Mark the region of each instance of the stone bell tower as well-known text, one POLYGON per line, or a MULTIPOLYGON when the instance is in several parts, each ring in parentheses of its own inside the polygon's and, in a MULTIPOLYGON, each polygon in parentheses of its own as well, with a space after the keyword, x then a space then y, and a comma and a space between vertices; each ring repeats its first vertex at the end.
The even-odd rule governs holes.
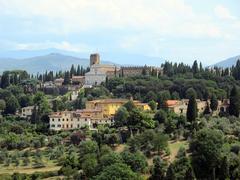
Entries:
POLYGON ((93 54, 91 54, 90 57, 90 66, 94 65, 95 64, 100 64, 100 55, 97 53, 93 54))

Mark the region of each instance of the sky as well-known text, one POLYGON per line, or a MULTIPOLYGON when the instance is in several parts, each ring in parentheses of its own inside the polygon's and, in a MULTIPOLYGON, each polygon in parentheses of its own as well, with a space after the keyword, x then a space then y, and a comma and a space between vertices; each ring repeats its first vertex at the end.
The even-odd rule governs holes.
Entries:
POLYGON ((195 0, 0 0, 0 51, 37 50, 53 48, 83 54, 89 54, 93 52, 99 52, 103 59, 111 56, 107 56, 111 53, 115 57, 122 57, 121 63, 130 63, 124 60, 124 55, 154 57, 176 62, 192 63, 195 59, 201 61, 204 65, 209 65, 222 60, 236 55, 240 55, 240 0, 203 0, 199 1, 195 0))

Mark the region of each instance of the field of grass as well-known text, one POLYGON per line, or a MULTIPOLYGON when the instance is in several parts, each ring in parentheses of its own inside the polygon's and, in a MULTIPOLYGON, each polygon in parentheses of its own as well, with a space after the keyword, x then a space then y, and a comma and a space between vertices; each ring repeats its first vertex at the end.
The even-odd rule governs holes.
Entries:
POLYGON ((169 148, 171 153, 170 156, 170 162, 174 161, 174 160, 176 156, 178 151, 179 151, 180 147, 185 147, 183 148, 188 149, 188 142, 186 141, 169 141, 169 148))
POLYGON ((8 166, 4 166, 2 163, 0 166, 0 175, 3 174, 23 173, 29 174, 33 174, 35 172, 43 172, 56 171, 60 169, 61 167, 56 164, 56 162, 52 161, 50 161, 47 157, 43 157, 42 159, 44 166, 44 167, 37 168, 33 167, 33 159, 31 156, 30 160, 32 161, 28 164, 30 165, 25 166, 21 165, 23 164, 21 160, 19 166, 14 165, 16 164, 11 164, 8 166))

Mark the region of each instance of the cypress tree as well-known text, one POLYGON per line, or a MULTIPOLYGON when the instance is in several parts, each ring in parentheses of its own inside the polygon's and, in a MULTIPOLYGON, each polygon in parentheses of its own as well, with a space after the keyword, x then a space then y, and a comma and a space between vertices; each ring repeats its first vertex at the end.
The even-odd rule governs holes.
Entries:
POLYGON ((218 101, 215 95, 214 94, 211 98, 210 103, 210 107, 212 111, 216 111, 218 106, 218 101))
POLYGON ((194 123, 197 117, 197 105, 196 101, 195 96, 191 96, 189 100, 188 106, 187 109, 187 120, 193 123, 193 121, 194 123))
POLYGON ((206 114, 204 115, 209 114, 210 114, 210 109, 209 104, 210 103, 206 102, 206 106, 204 111, 203 114, 206 114))
POLYGON ((197 60, 195 60, 192 67, 192 72, 195 74, 199 72, 199 70, 197 60))
POLYGON ((70 84, 70 72, 68 70, 66 73, 65 71, 64 80, 64 85, 70 84))
POLYGON ((190 166, 186 172, 185 174, 185 178, 183 179, 188 180, 194 180, 195 178, 195 177, 192 167, 190 166))
POLYGON ((166 163, 164 163, 162 159, 158 156, 154 158, 153 163, 154 163, 152 175, 150 178, 151 180, 155 180, 164 179, 165 169, 166 163))
POLYGON ((70 75, 71 77, 76 74, 76 71, 74 65, 72 64, 70 72, 70 75))
POLYGON ((237 60, 235 68, 234 66, 232 71, 233 73, 233 77, 237 80, 239 80, 240 78, 240 60, 237 60))
POLYGON ((200 72, 203 72, 203 67, 201 61, 199 66, 200 72))
POLYGON ((234 86, 231 91, 230 96, 230 100, 229 111, 229 115, 235 116, 237 117, 239 116, 240 100, 240 95, 236 86, 234 86))
POLYGON ((81 70, 79 64, 77 68, 77 73, 76 73, 79 77, 81 74, 81 70))
POLYGON ((229 162, 226 156, 223 158, 223 159, 221 164, 219 174, 220 172, 219 176, 219 179, 222 180, 229 179, 229 162))
POLYGON ((175 180, 176 178, 173 166, 174 165, 170 164, 167 170, 165 179, 168 180, 175 180))

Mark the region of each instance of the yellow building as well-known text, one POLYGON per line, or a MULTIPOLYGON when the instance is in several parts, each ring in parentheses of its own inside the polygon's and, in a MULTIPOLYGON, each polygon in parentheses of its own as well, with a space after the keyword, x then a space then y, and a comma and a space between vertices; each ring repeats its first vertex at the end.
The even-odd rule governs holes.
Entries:
MULTIPOLYGON (((129 101, 130 100, 124 99, 101 99, 103 100, 98 100, 90 101, 86 102, 86 109, 84 109, 73 111, 69 111, 55 112, 50 115, 49 114, 50 122, 50 129, 55 130, 65 130, 81 128, 81 127, 88 126, 91 128, 95 128, 98 125, 110 124, 110 125, 114 123, 113 117, 119 108, 123 105, 129 101)), ((150 110, 150 108, 147 103, 142 103, 139 101, 133 101, 133 102, 137 108, 144 110, 150 110)))
MULTIPOLYGON (((129 101, 130 100, 124 99, 99 99, 101 100, 87 101, 86 104, 86 109, 99 109, 103 111, 103 117, 105 117, 114 116, 118 109, 123 105, 129 101)), ((150 109, 149 105, 145 103, 141 103, 140 101, 133 101, 133 102, 137 108, 144 110, 150 110, 150 109)))

